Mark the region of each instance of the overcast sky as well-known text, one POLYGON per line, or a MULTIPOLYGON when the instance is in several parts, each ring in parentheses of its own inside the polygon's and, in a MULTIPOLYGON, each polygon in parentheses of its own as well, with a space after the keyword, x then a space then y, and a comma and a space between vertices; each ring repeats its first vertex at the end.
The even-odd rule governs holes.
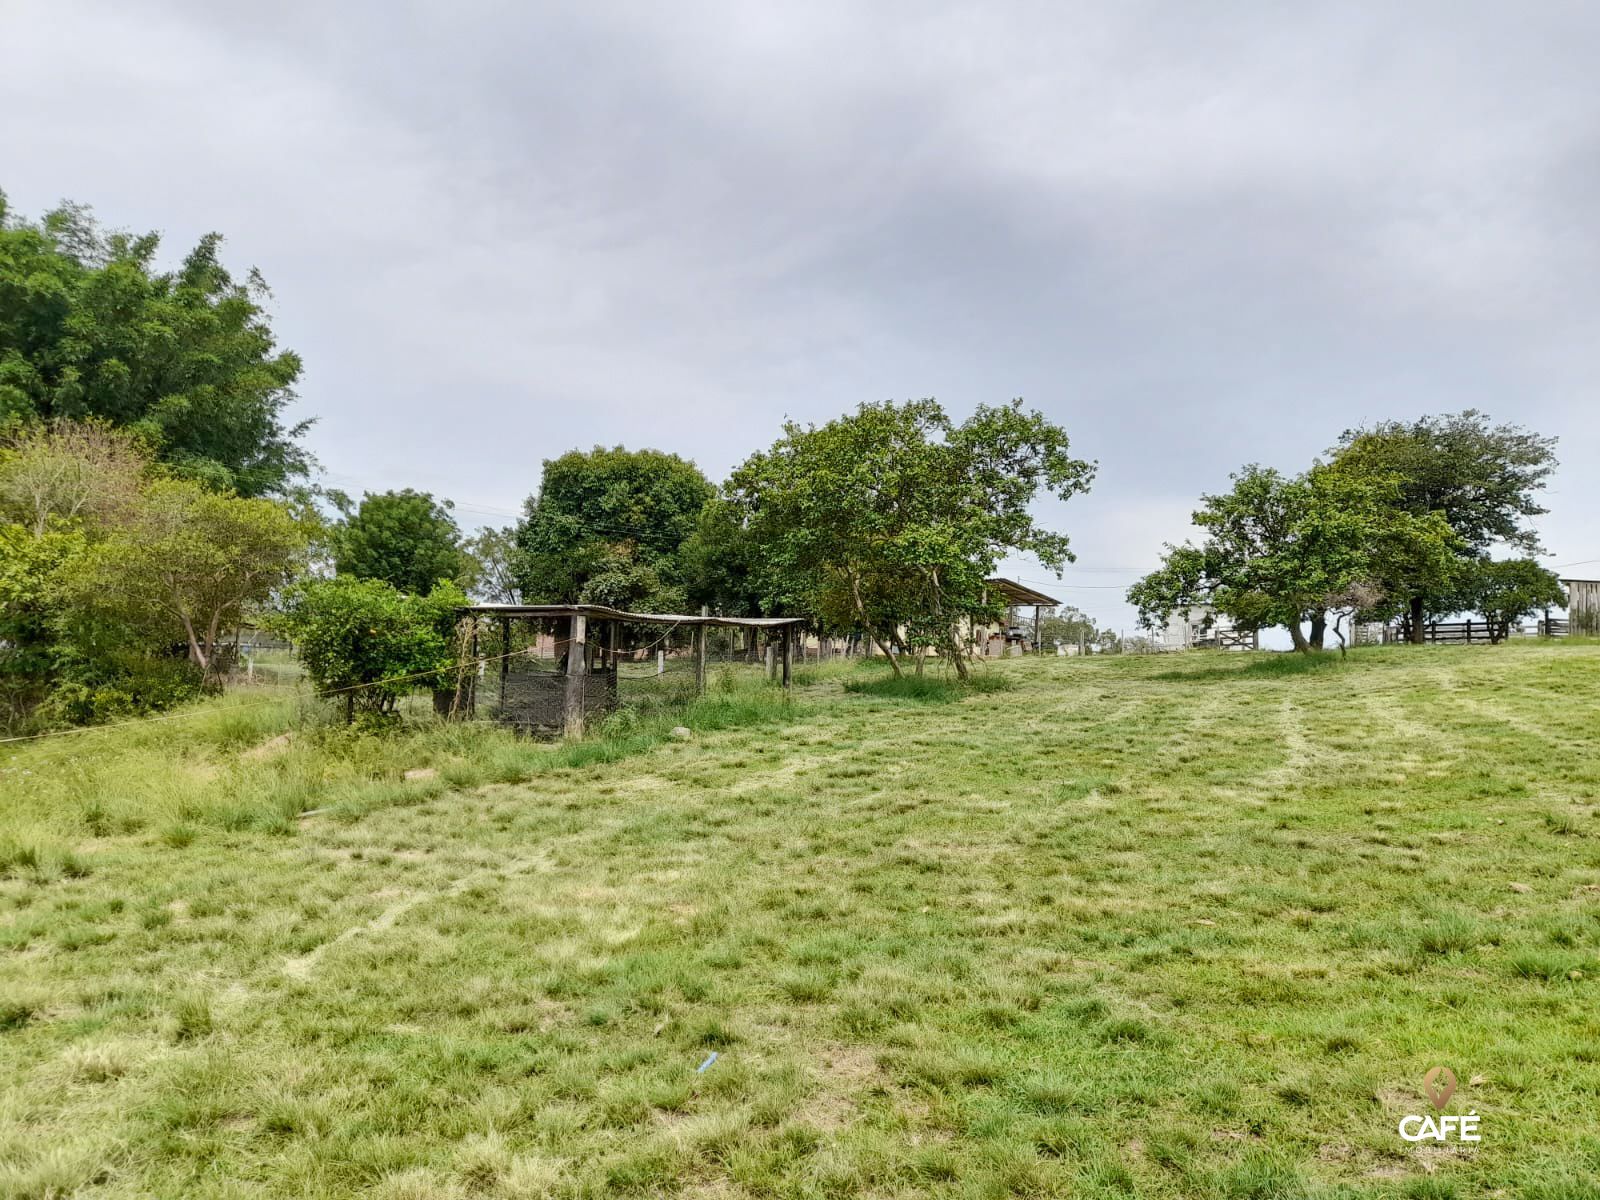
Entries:
MULTIPOLYGON (((209 229, 223 232, 231 267, 259 266, 273 288, 276 331, 307 360, 299 407, 330 483, 352 489, 417 486, 455 499, 464 524, 510 521, 548 456, 598 443, 658 447, 690 456, 716 481, 790 417, 821 421, 863 402, 934 395, 957 413, 1019 395, 1062 424, 1101 472, 1090 495, 1040 509, 1071 534, 1080 559, 1056 592, 1105 621, 1132 624, 1120 589, 1186 533, 1195 497, 1250 460, 1298 471, 1351 424, 1475 406, 1560 437, 1562 462, 1542 523, 1551 565, 1598 558, 1600 302, 1600 4, 1568 3, 1178 4, 614 3, 191 3, 0 0, 0 186, 31 216, 64 197, 91 204, 108 225, 162 231, 173 259, 209 229)), ((1014 575, 1044 581, 1038 564, 1009 563, 1014 575)))

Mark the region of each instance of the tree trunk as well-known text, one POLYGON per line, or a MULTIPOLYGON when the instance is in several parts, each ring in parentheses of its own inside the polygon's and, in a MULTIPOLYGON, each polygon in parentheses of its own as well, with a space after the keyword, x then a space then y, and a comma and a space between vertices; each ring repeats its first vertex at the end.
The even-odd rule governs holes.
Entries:
POLYGON ((1311 619, 1310 624, 1309 647, 1313 650, 1320 651, 1324 648, 1326 625, 1326 617, 1324 613, 1318 612, 1311 619))
POLYGON ((1419 596, 1413 596, 1410 601, 1409 614, 1409 630, 1411 643, 1415 645, 1425 645, 1424 615, 1423 598, 1419 596))
POLYGON ((867 616, 859 589, 859 579, 852 571, 849 576, 855 610, 870 641, 884 653, 896 678, 902 678, 902 673, 898 663, 889 648, 879 640, 878 636, 867 616))
POLYGON ((1288 624, 1287 628, 1290 634, 1294 650, 1301 653, 1309 653, 1309 644, 1297 620, 1288 624))
POLYGON ((960 679, 964 684, 969 678, 969 672, 960 643, 960 639, 955 628, 951 627, 947 636, 947 651, 960 679))
POLYGON ((185 614, 180 613, 180 619, 186 634, 189 646, 189 655, 190 661, 201 669, 203 678, 209 668, 209 660, 196 633, 192 620, 185 614))

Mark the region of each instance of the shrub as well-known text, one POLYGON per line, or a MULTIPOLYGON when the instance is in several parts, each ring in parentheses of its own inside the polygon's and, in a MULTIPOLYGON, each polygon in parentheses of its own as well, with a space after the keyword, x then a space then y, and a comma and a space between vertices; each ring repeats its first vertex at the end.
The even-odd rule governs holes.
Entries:
POLYGON ((341 700, 347 720, 388 716, 401 696, 442 680, 456 661, 454 639, 455 609, 467 599, 452 583, 441 582, 427 596, 409 595, 382 581, 342 577, 304 582, 290 592, 279 626, 298 644, 301 660, 320 693, 341 700))
POLYGON ((97 662, 75 662, 70 668, 74 677, 60 681, 39 707, 35 717, 43 725, 74 725, 97 724, 166 710, 199 697, 204 689, 204 672, 186 659, 150 657, 136 650, 110 652, 97 662))

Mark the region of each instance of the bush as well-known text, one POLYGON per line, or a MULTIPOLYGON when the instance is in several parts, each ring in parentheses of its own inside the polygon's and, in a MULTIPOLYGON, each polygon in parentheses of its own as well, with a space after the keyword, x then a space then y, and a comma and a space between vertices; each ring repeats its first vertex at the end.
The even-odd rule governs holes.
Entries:
POLYGON ((99 724, 163 711, 200 697, 204 688, 204 672, 186 659, 174 657, 154 658, 132 650, 112 653, 93 663, 74 663, 71 668, 73 677, 59 681, 35 713, 36 722, 44 726, 99 724))
POLYGON ((382 718, 392 714, 400 697, 443 681, 456 662, 455 609, 467 600, 455 585, 442 581, 427 596, 409 595, 382 581, 341 577, 303 582, 289 593, 282 617, 275 623, 298 645, 301 661, 322 695, 340 699, 348 720, 382 718))

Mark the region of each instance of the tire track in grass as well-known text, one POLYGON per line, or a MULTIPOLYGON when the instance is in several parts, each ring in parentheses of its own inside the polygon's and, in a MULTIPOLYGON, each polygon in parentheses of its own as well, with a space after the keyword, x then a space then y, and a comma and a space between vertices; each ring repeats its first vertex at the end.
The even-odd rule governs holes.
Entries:
POLYGON ((304 953, 283 960, 279 968, 281 973, 301 982, 309 981, 323 958, 327 953, 356 940, 382 933, 392 928, 412 910, 430 902, 458 897, 480 884, 492 880, 508 880, 536 868, 553 869, 547 855, 536 855, 478 870, 458 878, 442 889, 417 893, 396 902, 366 922, 351 927, 304 953))

